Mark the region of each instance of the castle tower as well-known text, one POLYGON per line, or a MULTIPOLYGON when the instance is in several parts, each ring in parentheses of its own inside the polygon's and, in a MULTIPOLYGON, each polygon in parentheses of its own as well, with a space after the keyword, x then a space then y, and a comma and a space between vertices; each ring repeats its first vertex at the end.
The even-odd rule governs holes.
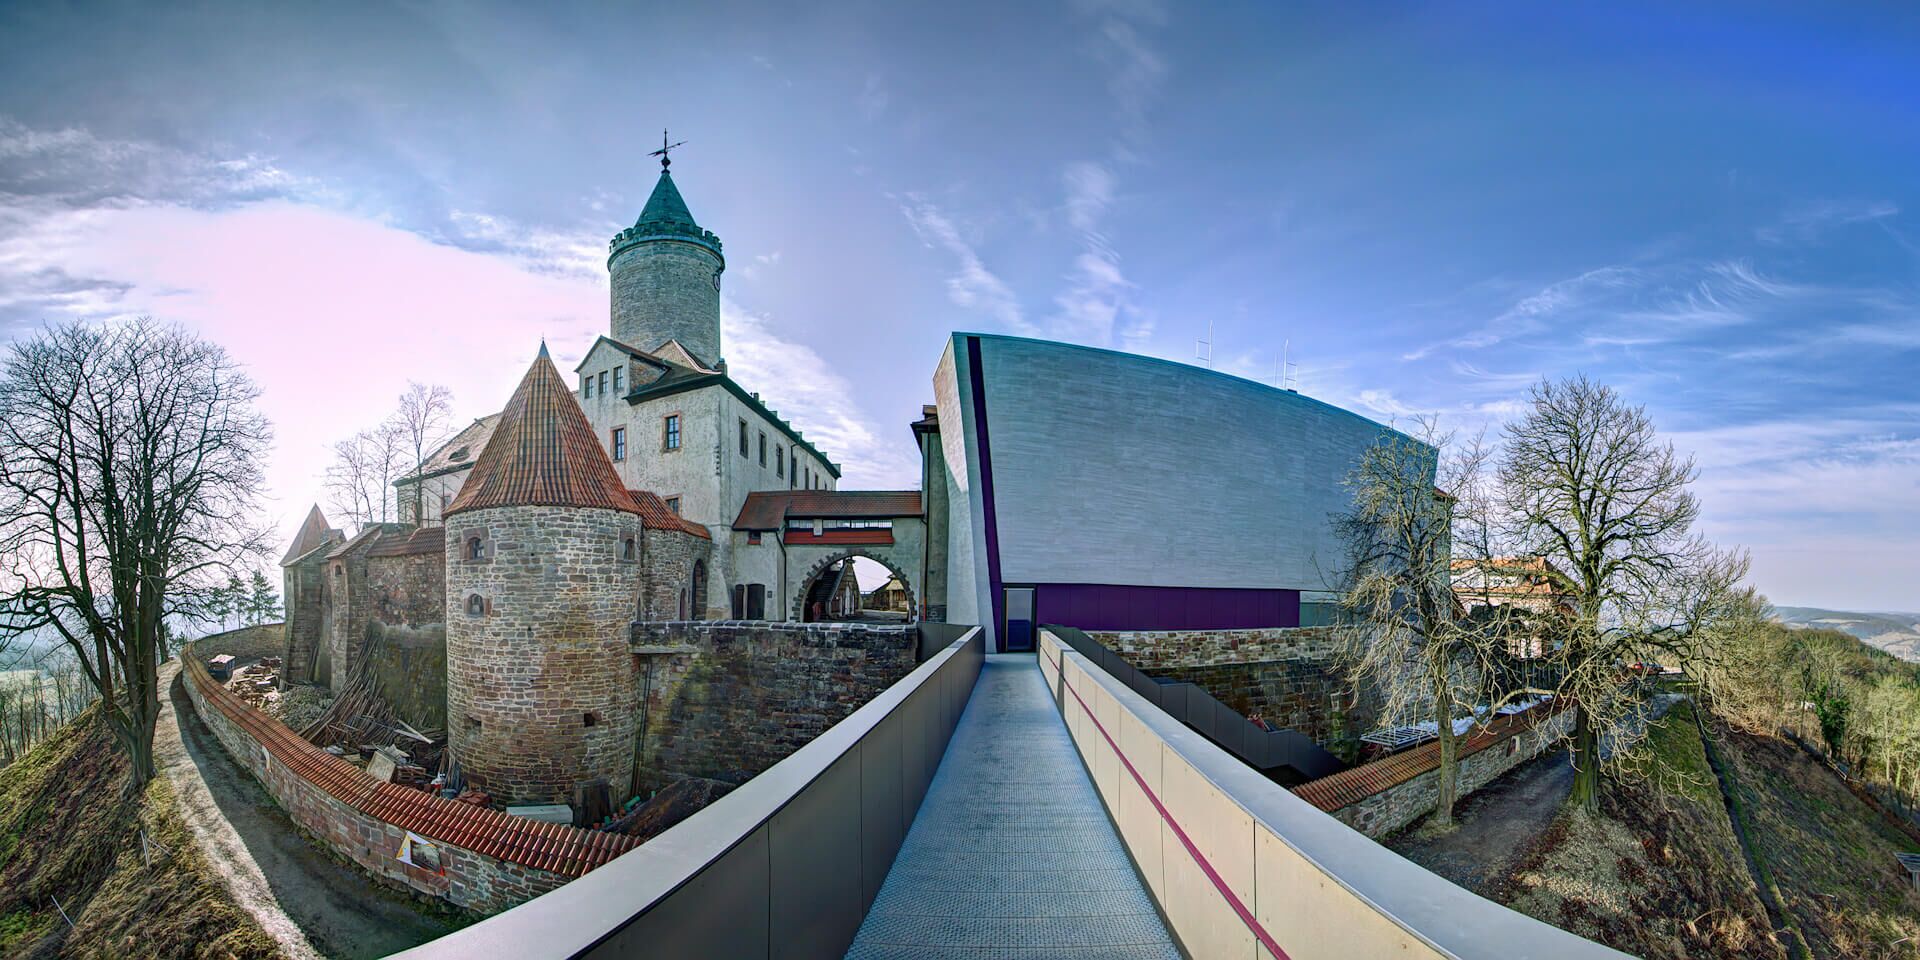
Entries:
POLYGON ((447 588, 447 719, 449 744, 467 779, 506 803, 566 802, 577 783, 604 777, 618 802, 630 791, 637 706, 627 631, 638 601, 643 518, 543 346, 509 403, 458 495, 445 511, 447 588))
POLYGON ((713 366, 721 360, 720 287, 725 264, 719 237, 695 223, 671 177, 666 151, 663 147, 661 175, 637 222, 610 240, 611 335, 615 340, 652 353, 669 340, 676 340, 704 365, 713 366))

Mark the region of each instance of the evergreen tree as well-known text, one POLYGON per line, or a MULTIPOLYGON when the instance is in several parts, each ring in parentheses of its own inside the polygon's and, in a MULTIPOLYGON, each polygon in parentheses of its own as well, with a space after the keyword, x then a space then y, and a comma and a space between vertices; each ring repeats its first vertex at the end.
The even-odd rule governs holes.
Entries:
POLYGON ((226 596, 226 607, 229 618, 229 629, 236 627, 246 620, 249 593, 245 584, 236 573, 230 573, 228 583, 224 589, 226 596))
POLYGON ((250 604, 251 622, 255 624, 265 623, 274 619, 280 605, 279 597, 268 578, 260 571, 256 570, 252 573, 250 604))

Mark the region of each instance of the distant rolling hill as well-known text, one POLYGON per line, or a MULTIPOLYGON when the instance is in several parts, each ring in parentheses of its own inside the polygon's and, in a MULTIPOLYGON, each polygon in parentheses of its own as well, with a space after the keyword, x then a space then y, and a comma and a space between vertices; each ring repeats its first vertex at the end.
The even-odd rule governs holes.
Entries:
POLYGON ((1892 612, 1868 613, 1838 611, 1815 608, 1779 606, 1775 608, 1776 617, 1782 622, 1795 627, 1836 629, 1850 634, 1870 645, 1907 660, 1920 662, 1920 614, 1892 612))

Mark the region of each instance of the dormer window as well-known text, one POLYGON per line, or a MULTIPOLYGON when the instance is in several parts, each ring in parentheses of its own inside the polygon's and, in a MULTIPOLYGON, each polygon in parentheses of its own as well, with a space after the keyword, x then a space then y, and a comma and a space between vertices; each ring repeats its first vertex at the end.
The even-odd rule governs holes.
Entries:
POLYGON ((464 461, 470 454, 470 447, 463 446, 458 448, 450 453, 448 459, 455 462, 464 461))

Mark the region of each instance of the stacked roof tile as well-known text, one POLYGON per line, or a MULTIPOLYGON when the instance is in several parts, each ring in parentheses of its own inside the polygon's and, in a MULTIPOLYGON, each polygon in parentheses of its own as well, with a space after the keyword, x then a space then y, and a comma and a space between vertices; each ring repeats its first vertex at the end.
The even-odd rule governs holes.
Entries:
POLYGON ((593 507, 640 513, 572 394, 553 365, 543 345, 530 369, 502 412, 487 443, 454 501, 443 512, 447 516, 474 509, 511 506, 593 507))

